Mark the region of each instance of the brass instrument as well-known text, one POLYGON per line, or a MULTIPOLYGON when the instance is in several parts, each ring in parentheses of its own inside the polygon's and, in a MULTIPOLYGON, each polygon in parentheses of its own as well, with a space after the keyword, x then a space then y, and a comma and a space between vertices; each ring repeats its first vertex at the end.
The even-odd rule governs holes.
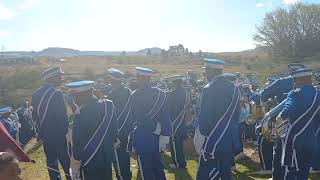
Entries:
POLYGON ((246 120, 246 124, 250 125, 254 124, 260 120, 265 116, 265 112, 263 106, 253 101, 251 101, 250 104, 251 109, 251 113, 249 117, 246 120))
POLYGON ((258 128, 260 131, 263 137, 272 142, 276 141, 284 137, 287 131, 288 125, 289 125, 289 121, 287 120, 277 121, 277 117, 284 107, 286 100, 282 101, 281 103, 277 105, 277 101, 275 99, 268 101, 267 106, 266 104, 265 108, 270 109, 265 115, 261 121, 261 123, 258 128))
POLYGON ((247 117, 248 118, 250 111, 249 113, 250 109, 250 105, 247 97, 246 96, 242 96, 240 97, 241 107, 241 111, 242 115, 241 115, 239 120, 238 123, 242 123, 242 122, 246 121, 247 117), (249 108, 249 112, 248 110, 249 108))

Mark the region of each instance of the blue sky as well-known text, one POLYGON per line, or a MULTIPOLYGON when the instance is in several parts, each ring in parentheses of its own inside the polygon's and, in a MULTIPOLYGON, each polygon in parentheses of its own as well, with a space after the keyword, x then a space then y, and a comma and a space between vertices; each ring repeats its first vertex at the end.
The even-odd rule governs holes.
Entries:
MULTIPOLYGON (((265 13, 279 6, 285 7, 300 0, 0 0, 0 46, 4 46, 6 50, 33 50, 38 51, 48 47, 65 47, 83 50, 137 50, 149 47, 158 47, 167 49, 171 45, 181 44, 193 51, 199 50, 212 52, 237 51, 254 48, 252 37, 255 31, 255 25, 262 21, 265 13)), ((309 2, 320 2, 320 0, 303 0, 309 2)))

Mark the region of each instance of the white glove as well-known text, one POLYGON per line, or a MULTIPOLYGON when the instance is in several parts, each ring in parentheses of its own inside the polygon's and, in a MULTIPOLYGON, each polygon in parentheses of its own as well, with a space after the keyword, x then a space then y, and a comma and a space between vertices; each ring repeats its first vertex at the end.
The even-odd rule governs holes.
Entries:
POLYGON ((199 126, 197 129, 196 127, 194 138, 194 144, 196 152, 200 155, 201 153, 202 155, 202 147, 205 141, 205 136, 200 133, 200 131, 199 126))
POLYGON ((281 112, 276 118, 276 124, 280 124, 279 123, 284 121, 284 120, 281 115, 281 112))
POLYGON ((120 144, 121 143, 119 139, 116 139, 118 140, 114 143, 113 144, 114 149, 115 149, 119 148, 120 144))
POLYGON ((15 121, 14 124, 14 128, 15 130, 19 130, 21 128, 21 124, 19 122, 15 121))
POLYGON ((73 158, 71 158, 70 161, 70 173, 72 177, 73 180, 81 180, 81 173, 80 169, 81 165, 81 161, 76 160, 73 158))
POLYGON ((170 140, 170 136, 164 136, 160 135, 159 138, 159 152, 164 152, 166 149, 166 145, 169 144, 170 140))

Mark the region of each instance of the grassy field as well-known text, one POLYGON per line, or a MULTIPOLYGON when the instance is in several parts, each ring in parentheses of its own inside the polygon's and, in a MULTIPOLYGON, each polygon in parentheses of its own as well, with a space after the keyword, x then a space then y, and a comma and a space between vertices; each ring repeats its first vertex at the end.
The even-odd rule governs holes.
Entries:
MULTIPOLYGON (((67 80, 78 79, 84 79, 95 80, 100 77, 105 77, 106 70, 111 67, 118 68, 124 71, 133 71, 135 66, 143 66, 153 68, 159 71, 155 76, 156 78, 174 74, 185 74, 189 69, 201 74, 203 64, 200 59, 186 60, 163 60, 158 57, 75 57, 73 58, 66 58, 65 62, 61 62, 44 58, 38 58, 39 63, 35 65, 6 65, 0 66, 0 77, 3 77, 0 87, 4 89, 4 96, 0 94, 0 102, 15 107, 26 99, 30 99, 32 93, 41 83, 40 73, 46 68, 54 66, 60 66, 65 72, 65 76, 67 80)), ((218 54, 217 56, 227 60, 232 60, 225 66, 225 72, 253 72, 262 84, 268 74, 278 73, 287 71, 287 62, 274 59, 269 61, 268 56, 263 55, 263 60, 255 54, 249 54, 238 53, 228 54, 218 54)), ((31 157, 38 162, 36 164, 24 163, 21 164, 22 170, 22 178, 25 180, 44 180, 48 179, 46 167, 46 163, 42 147, 34 148, 35 143, 33 140, 28 146, 26 150, 31 157)), ((270 177, 254 175, 254 172, 259 170, 259 164, 256 149, 252 147, 245 147, 246 158, 236 162, 236 170, 233 174, 233 179, 244 180, 250 180, 267 179, 270 177)), ((165 166, 166 177, 170 180, 184 180, 195 179, 197 166, 197 157, 193 155, 188 155, 188 165, 187 170, 179 170, 175 171, 168 166, 171 162, 169 153, 163 154, 163 162, 165 166)), ((304 61, 309 67, 320 68, 319 58, 312 58, 304 61)), ((134 180, 139 179, 138 175, 138 167, 135 159, 133 157, 131 168, 133 172, 134 180)), ((320 176, 311 176, 310 179, 320 179, 320 176)))
MULTIPOLYGON (((37 164, 25 163, 21 163, 22 175, 23 180, 48 180, 48 173, 46 167, 46 162, 44 154, 42 147, 35 147, 35 142, 34 140, 27 146, 26 150, 33 159, 37 161, 37 164)), ((257 152, 255 148, 251 146, 247 146, 244 150, 246 157, 241 160, 236 162, 236 171, 232 172, 233 179, 238 180, 266 180, 272 176, 263 176, 255 175, 254 172, 260 170, 259 164, 259 160, 257 152)), ((193 154, 187 154, 187 170, 173 170, 168 166, 171 162, 170 152, 168 152, 163 155, 162 159, 165 169, 166 176, 168 180, 195 180, 197 168, 197 156, 193 154)), ((139 180, 141 179, 139 175, 137 162, 134 154, 131 159, 131 169, 133 173, 133 180, 139 180)), ((315 180, 320 179, 320 176, 313 175, 308 179, 315 180)), ((113 174, 113 179, 115 179, 115 174, 113 174)))

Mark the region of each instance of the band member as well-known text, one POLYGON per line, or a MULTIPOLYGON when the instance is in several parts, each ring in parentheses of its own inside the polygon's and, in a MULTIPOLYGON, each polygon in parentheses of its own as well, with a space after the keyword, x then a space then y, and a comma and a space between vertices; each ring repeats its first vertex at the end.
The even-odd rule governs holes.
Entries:
POLYGON ((289 92, 285 106, 281 113, 277 116, 276 121, 277 124, 281 124, 286 121, 289 121, 288 129, 285 134, 281 163, 285 168, 285 180, 307 180, 312 161, 315 145, 317 143, 315 133, 319 127, 320 111, 320 91, 315 89, 312 84, 312 69, 308 68, 302 68, 304 69, 297 70, 291 73, 291 74, 294 79, 294 90, 289 92))
POLYGON ((128 151, 132 151, 132 145, 134 148, 138 157, 138 162, 142 179, 149 180, 161 180, 166 179, 162 164, 160 158, 160 152, 164 151, 170 139, 171 131, 171 124, 168 103, 166 99, 167 94, 157 88, 151 86, 150 80, 153 70, 141 67, 136 67, 136 71, 137 89, 131 94, 130 105, 128 106, 129 110, 129 115, 125 113, 121 114, 126 118, 123 128, 120 129, 119 134, 131 132, 128 144, 128 151))
POLYGON ((187 136, 187 124, 186 119, 189 118, 191 119, 190 109, 191 107, 190 102, 191 104, 191 94, 185 90, 182 86, 184 76, 176 75, 168 78, 170 84, 172 84, 171 88, 168 94, 168 99, 171 123, 172 123, 172 131, 171 135, 170 144, 171 156, 174 164, 170 164, 170 167, 174 168, 186 168, 187 163, 185 157, 183 146, 185 140, 187 136))
MULTIPOLYGON (((234 124, 233 131, 234 134, 238 134, 240 136, 233 136, 234 140, 233 140, 236 145, 236 147, 239 147, 237 152, 236 150, 235 152, 235 160, 243 159, 245 156, 243 152, 243 146, 241 138, 240 127, 239 127, 243 121, 242 119, 246 118, 248 115, 247 108, 243 107, 241 107, 241 113, 238 123, 239 121, 240 125, 234 124), (236 139, 237 138, 239 139, 236 139)), ((222 76, 226 78, 225 79, 231 82, 236 86, 237 76, 231 73, 223 73, 222 76)), ((233 171, 237 170, 236 169, 235 161, 234 160, 231 169, 233 171)))
POLYGON ((72 175, 74 179, 101 180, 112 179, 112 169, 111 165, 113 160, 114 148, 118 145, 115 110, 113 103, 108 100, 103 100, 99 101, 93 94, 93 81, 79 81, 75 82, 71 82, 64 85, 70 89, 70 95, 73 97, 74 101, 79 107, 78 113, 74 114, 74 119, 72 133, 72 148, 73 156, 71 159, 71 165, 72 175))
MULTIPOLYGON (((242 113, 241 119, 246 119, 249 116, 250 112, 250 107, 249 102, 250 104, 250 98, 253 94, 253 93, 250 89, 250 84, 243 84, 241 85, 242 99, 241 97, 242 103, 242 107, 243 111, 247 111, 247 113, 242 113), (245 115, 244 117, 242 116, 245 115)), ((248 141, 250 142, 254 141, 256 137, 255 134, 255 124, 249 125, 243 120, 242 121, 242 124, 241 122, 240 127, 241 135, 244 141, 248 141)))
POLYGON ((199 127, 196 131, 194 142, 197 151, 200 155, 198 170, 197 175, 197 180, 212 179, 231 179, 231 167, 233 163, 235 154, 240 151, 241 147, 237 147, 235 140, 239 140, 239 134, 234 132, 234 128, 238 126, 238 122, 240 115, 241 108, 240 99, 240 89, 222 76, 224 61, 215 59, 205 59, 205 69, 207 78, 209 83, 203 89, 200 106, 199 121, 199 127))
MULTIPOLYGON (((65 173, 69 175, 69 168, 70 164, 67 145, 66 135, 68 131, 68 120, 67 111, 63 95, 61 91, 57 89, 63 82, 63 74, 62 70, 58 67, 53 67, 43 72, 42 77, 45 82, 32 96, 32 105, 34 109, 32 116, 34 121, 36 122, 38 139, 40 139, 43 143, 44 151, 46 156, 47 164, 49 168, 49 176, 51 180, 60 180, 62 176, 58 172, 53 170, 58 170, 58 163, 59 161, 65 173)), ((71 179, 70 176, 66 176, 67 179, 71 179)))
POLYGON ((12 111, 11 107, 2 107, 4 108, 0 108, 0 121, 4 126, 11 136, 12 138, 16 140, 16 135, 17 131, 15 127, 14 122, 10 117, 12 113, 12 111))
MULTIPOLYGON (((117 127, 119 131, 124 123, 125 117, 119 118, 121 113, 128 113, 123 111, 127 110, 125 108, 129 103, 129 99, 131 92, 128 88, 124 86, 123 80, 125 79, 125 74, 121 71, 117 69, 112 68, 108 70, 108 75, 110 79, 110 89, 106 95, 108 99, 112 100, 115 107, 115 116, 117 120, 117 127)), ((130 154, 126 151, 128 142, 128 136, 123 134, 119 138, 121 143, 115 153, 113 165, 116 172, 117 178, 119 180, 131 180, 132 174, 130 170, 130 154)))
MULTIPOLYGON (((283 100, 287 98, 287 93, 289 93, 292 89, 293 91, 293 78, 290 76, 282 78, 276 80, 271 84, 261 91, 261 102, 263 106, 270 98, 276 98, 277 102, 279 103, 283 101, 283 100)), ((282 146, 282 141, 277 141, 274 143, 273 152, 273 160, 272 167, 273 165, 272 174, 272 178, 275 180, 283 180, 284 178, 284 170, 280 162, 281 162, 282 146)), ((306 67, 302 64, 298 63, 293 63, 288 65, 288 67, 289 73, 294 71, 306 67)))
POLYGON ((19 130, 19 134, 21 147, 25 147, 25 146, 32 138, 35 135, 33 126, 32 113, 32 109, 30 106, 28 101, 25 101, 25 102, 21 108, 17 109, 17 113, 19 118, 19 123, 21 124, 21 128, 19 130))
POLYGON ((99 78, 95 84, 94 87, 94 94, 98 99, 102 99, 106 98, 104 96, 104 92, 106 88, 106 85, 104 84, 104 80, 100 78, 99 78))

